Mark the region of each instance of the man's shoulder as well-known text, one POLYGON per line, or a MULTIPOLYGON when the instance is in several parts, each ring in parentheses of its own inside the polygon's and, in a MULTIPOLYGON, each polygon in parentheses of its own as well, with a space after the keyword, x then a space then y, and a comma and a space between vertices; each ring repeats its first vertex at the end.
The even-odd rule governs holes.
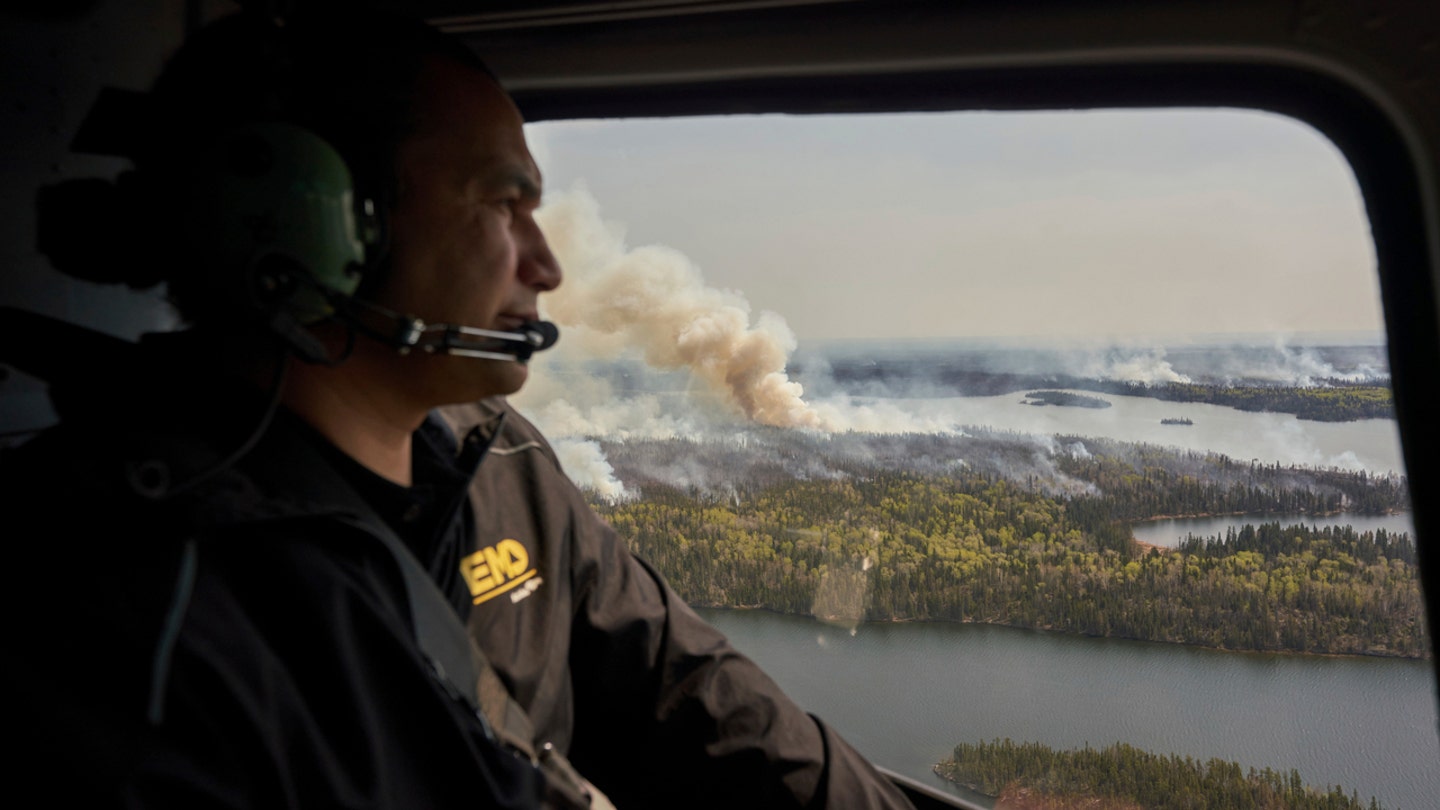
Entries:
MULTIPOLYGON (((226 559, 230 547, 245 546, 244 559, 284 558, 298 565, 319 565, 328 554, 343 560, 368 544, 345 540, 372 521, 344 486, 326 482, 339 477, 313 452, 305 452, 294 436, 266 437, 244 454, 229 453, 211 437, 184 430, 165 432, 127 425, 99 426, 81 422, 56 425, 20 446, 0 451, 0 485, 13 500, 12 519, 26 526, 31 539, 17 553, 62 564, 96 554, 103 554, 111 589, 119 577, 143 591, 150 579, 142 574, 148 569, 163 569, 173 575, 178 544, 198 540, 207 558, 226 559), (304 547, 313 545, 316 556, 307 557, 304 547)), ((162 590, 171 586, 170 580, 154 585, 162 590)))
POLYGON ((49 428, 21 445, 0 450, 0 487, 10 505, 12 523, 32 532, 38 527, 52 538, 84 530, 88 526, 109 525, 113 530, 123 523, 123 516, 147 505, 138 492, 157 470, 137 463, 137 457, 128 451, 134 444, 123 432, 101 426, 62 424, 49 428))

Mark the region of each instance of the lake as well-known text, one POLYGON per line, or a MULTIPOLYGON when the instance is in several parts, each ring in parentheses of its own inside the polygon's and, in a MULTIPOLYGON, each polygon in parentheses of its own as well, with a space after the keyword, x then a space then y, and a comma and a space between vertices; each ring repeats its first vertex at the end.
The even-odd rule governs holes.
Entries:
MULTIPOLYGON (((934 786, 965 795, 930 771, 957 743, 1006 738, 1064 748, 1124 742, 1154 753, 1232 760, 1247 768, 1296 769, 1310 786, 1342 785, 1393 810, 1428 810, 1440 795, 1440 746, 1433 665, 1422 661, 1225 652, 1154 643, 1078 637, 1000 627, 938 623, 864 624, 855 631, 764 611, 702 611, 806 708, 827 719, 875 762, 934 786)), ((1097 437, 1224 454, 1238 461, 1361 469, 1380 474, 1404 471, 1395 420, 1320 423, 1277 413, 1245 412, 1223 406, 1081 392, 1112 403, 1104 409, 1023 405, 1023 392, 994 396, 862 396, 817 385, 808 401, 827 425, 860 432, 952 432, 976 426, 1028 434, 1097 437), (1164 425, 1160 420, 1182 418, 1193 425, 1164 425)), ((633 384, 632 403, 589 406, 577 398, 584 389, 573 381, 564 388, 568 406, 536 414, 543 430, 553 437, 733 435, 744 427, 706 417, 686 385, 671 389, 633 384)), ((1137 538, 1168 546, 1187 532, 1222 535, 1228 526, 1278 518, 1249 516, 1146 523, 1134 528, 1137 538)), ((1386 516, 1277 516, 1282 521, 1414 532, 1408 513, 1386 516)), ((566 470, 580 482, 610 474, 608 465, 566 470)))
POLYGON ((703 610, 701 614, 727 634, 738 648, 753 658, 802 706, 827 720, 873 761, 928 784, 951 788, 929 770, 958 743, 1004 738, 1066 748, 1125 742, 1151 752, 1233 760, 1248 768, 1296 769, 1310 786, 1340 784, 1393 810, 1425 810, 1440 796, 1440 751, 1433 671, 1428 661, 1223 652, 1157 643, 1076 637, 1002 627, 940 623, 871 623, 850 631, 803 618, 758 611, 703 610))
POLYGON ((1317 422, 1282 413, 1248 412, 1220 405, 1167 402, 1152 398, 1069 391, 1112 403, 1109 408, 1024 405, 1023 392, 996 396, 893 399, 839 398, 817 402, 815 409, 838 414, 837 419, 858 408, 884 407, 888 423, 910 429, 934 429, 941 426, 983 426, 995 429, 1043 435, 1060 434, 1097 437, 1221 453, 1237 460, 1366 470, 1374 473, 1404 472, 1397 423, 1387 418, 1344 422, 1317 422), (1189 418, 1193 425, 1164 425, 1161 419, 1189 418))

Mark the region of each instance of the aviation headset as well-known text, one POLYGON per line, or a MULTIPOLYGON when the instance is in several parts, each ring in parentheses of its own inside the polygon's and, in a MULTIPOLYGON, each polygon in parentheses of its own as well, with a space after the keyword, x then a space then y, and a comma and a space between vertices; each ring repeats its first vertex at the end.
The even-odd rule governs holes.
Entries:
MULTIPOLYGON (((559 333, 551 323, 535 322, 509 333, 452 324, 428 324, 419 318, 387 310, 355 295, 379 275, 385 254, 389 181, 378 166, 354 166, 329 140, 296 120, 304 115, 285 100, 288 67, 311 55, 299 51, 324 41, 311 28, 309 41, 297 28, 245 11, 226 23, 239 29, 261 55, 259 89, 271 114, 226 127, 197 148, 186 149, 189 159, 165 172, 165 183, 156 184, 143 167, 111 184, 90 180, 72 181, 40 190, 40 247, 61 271, 82 278, 147 286, 163 279, 145 276, 143 268, 115 271, 103 237, 107 232, 122 244, 147 228, 126 226, 140 216, 175 221, 184 249, 159 257, 175 289, 183 283, 230 321, 262 322, 303 358, 315 362, 335 362, 304 327, 332 318, 403 353, 412 351, 520 361, 554 344, 559 333), (102 239, 93 239, 97 218, 102 239)), ((83 123, 72 149, 138 158, 139 146, 183 119, 188 112, 166 107, 148 95, 107 89, 83 123)), ((482 62, 470 55, 467 60, 488 73, 482 62)), ((361 104, 355 97, 339 103, 361 104)))
POLYGON ((203 42, 181 48, 151 94, 105 88, 72 142, 72 151, 132 158, 138 166, 111 183, 92 179, 71 181, 40 189, 38 245, 60 271, 87 280, 149 286, 164 279, 205 297, 206 315, 230 320, 279 316, 305 326, 335 314, 335 303, 354 295, 380 262, 383 218, 375 192, 357 194, 356 171, 328 140, 295 120, 284 99, 287 66, 294 63, 295 33, 261 14, 243 12, 194 35, 203 42), (158 88, 167 82, 192 85, 175 101, 158 88), (236 52, 245 54, 247 64, 230 67, 236 52), (219 41, 216 55, 199 53, 219 41), (244 113, 226 120, 237 107, 244 113), (209 76, 217 67, 227 75, 209 76))
MULTIPOLYGON (((317 364, 343 362, 359 332, 406 354, 413 351, 520 362, 557 342, 558 329, 546 322, 525 323, 513 331, 496 331, 455 324, 431 324, 363 300, 362 285, 376 278, 385 254, 386 199, 393 183, 381 170, 394 154, 366 160, 399 144, 385 141, 385 125, 396 140, 413 87, 396 88, 393 64, 378 59, 357 67, 354 59, 365 46, 339 33, 341 59, 326 44, 335 32, 309 28, 311 39, 297 41, 295 27, 246 11, 204 29, 175 56, 152 94, 105 89, 72 142, 73 151, 133 158, 137 168, 110 182, 97 179, 72 180, 41 189, 37 197, 38 246, 60 271, 84 280, 147 287, 166 280, 181 307, 198 306, 212 327, 263 326, 286 343, 290 353, 317 364), (319 74, 298 79, 327 103, 336 102, 342 125, 328 127, 343 138, 349 129, 361 139, 348 161, 340 148, 301 121, 305 116, 286 95, 287 67, 303 59, 319 74), (337 359, 306 327, 328 319, 345 326, 349 342, 337 359), (234 122, 233 105, 260 101, 252 119, 234 122), (367 68, 390 92, 361 93, 367 68), (353 108, 372 117, 351 122, 350 105, 380 104, 353 108)), ((287 362, 278 362, 267 406, 243 443, 217 462, 176 482, 162 460, 141 457, 126 466, 131 486, 142 497, 160 501, 192 489, 233 465, 251 450, 265 432, 279 404, 287 362)), ((392 42, 394 35, 431 38, 411 40, 416 71, 424 53, 450 54, 488 73, 488 69, 460 46, 423 27, 397 32, 370 18, 364 31, 377 44, 392 42)), ((413 85, 414 74, 397 80, 413 85)))
POLYGON ((337 150, 313 132, 287 122, 248 123, 223 135, 201 155, 203 160, 188 180, 191 206, 186 206, 187 231, 192 245, 205 245, 211 253, 210 266, 218 283, 233 285, 232 293, 251 307, 307 326, 335 314, 336 302, 354 297, 367 271, 367 250, 379 250, 380 220, 373 199, 357 197, 350 169, 337 150))

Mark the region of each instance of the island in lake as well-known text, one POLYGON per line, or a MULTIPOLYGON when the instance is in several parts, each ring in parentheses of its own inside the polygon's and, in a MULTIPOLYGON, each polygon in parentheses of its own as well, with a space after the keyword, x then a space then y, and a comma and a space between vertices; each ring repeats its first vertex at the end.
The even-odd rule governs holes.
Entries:
POLYGON ((1176 425, 1189 426, 1194 424, 1192 420, 1187 417, 1179 417, 1177 418, 1162 418, 1160 421, 1162 425, 1176 425))
POLYGON ((1023 404, 1039 406, 1049 405, 1101 409, 1111 407, 1112 403, 1104 399, 1067 392, 1054 390, 1042 390, 1025 393, 1026 400, 1023 404))
POLYGON ((1337 785, 1320 788, 1305 785, 1298 771, 1244 768, 1239 763, 1215 759, 1206 761, 1175 755, 1157 755, 1120 742, 1102 749, 1056 750, 1039 743, 1016 743, 1009 740, 956 745, 953 756, 935 765, 934 772, 945 779, 996 799, 996 806, 1018 810, 1056 810, 1060 808, 1096 808, 1100 810, 1181 810, 1205 810, 1241 807, 1283 808, 1296 810, 1380 810, 1381 805, 1372 797, 1368 803, 1337 785))

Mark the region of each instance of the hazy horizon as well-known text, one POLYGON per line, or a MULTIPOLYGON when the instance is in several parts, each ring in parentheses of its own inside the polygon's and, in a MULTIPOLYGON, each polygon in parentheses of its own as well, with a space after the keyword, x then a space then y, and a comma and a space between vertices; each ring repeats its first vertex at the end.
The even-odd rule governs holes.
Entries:
POLYGON ((1328 330, 1297 332, 1239 332, 1177 333, 1156 335, 1082 336, 1050 335, 941 335, 917 337, 842 337, 796 338, 800 348, 818 347, 868 346, 887 343, 914 346, 966 346, 978 349, 1139 348, 1190 348, 1263 347, 1275 345, 1277 341, 1288 347, 1322 348, 1327 347, 1384 347, 1387 343, 1386 332, 1382 329, 1328 330))
POLYGON ((619 254, 664 250, 708 288, 733 293, 753 320, 772 312, 801 341, 857 339, 1000 338, 1170 340, 1183 335, 1383 332, 1372 243, 1354 175, 1335 146, 1306 124, 1268 112, 1190 109, 728 117, 549 122, 527 126, 527 135, 545 176, 548 205, 589 205, 619 254))

